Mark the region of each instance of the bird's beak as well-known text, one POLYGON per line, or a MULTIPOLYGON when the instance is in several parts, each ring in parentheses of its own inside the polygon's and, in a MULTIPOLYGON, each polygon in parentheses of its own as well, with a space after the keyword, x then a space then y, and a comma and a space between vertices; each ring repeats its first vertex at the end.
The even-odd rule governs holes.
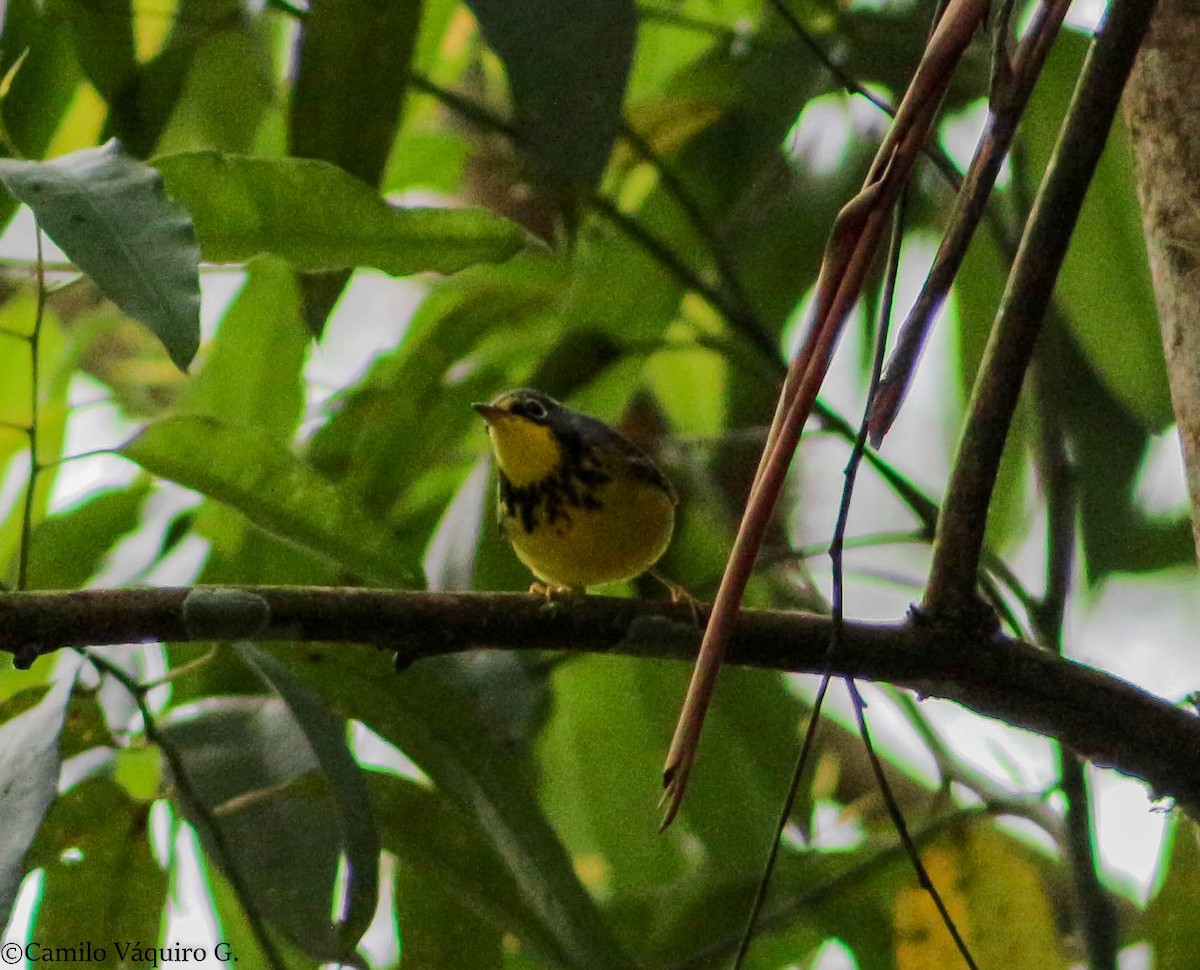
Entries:
POLYGON ((490 404, 480 403, 475 403, 471 405, 480 415, 488 425, 494 426, 509 416, 509 412, 490 404))

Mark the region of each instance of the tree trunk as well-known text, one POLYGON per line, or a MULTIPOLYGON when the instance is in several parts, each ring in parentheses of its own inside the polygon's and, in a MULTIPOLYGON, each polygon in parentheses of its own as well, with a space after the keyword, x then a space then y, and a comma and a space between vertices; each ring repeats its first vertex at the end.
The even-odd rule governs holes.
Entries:
POLYGON ((1126 90, 1125 109, 1134 147, 1138 189, 1174 409, 1182 441, 1197 549, 1200 554, 1200 4, 1193 0, 1160 0, 1150 30, 1126 90))

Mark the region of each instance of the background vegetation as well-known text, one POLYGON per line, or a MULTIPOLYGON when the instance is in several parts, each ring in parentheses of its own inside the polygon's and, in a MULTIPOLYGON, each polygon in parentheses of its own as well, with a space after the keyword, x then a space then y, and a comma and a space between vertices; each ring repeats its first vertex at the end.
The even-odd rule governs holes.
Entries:
MULTIPOLYGON (((0 292, 0 563, 9 589, 131 585, 379 586, 415 590, 522 590, 530 579, 491 526, 492 475, 474 402, 510 386, 533 385, 620 426, 658 456, 683 495, 677 537, 661 568, 703 599, 714 595, 836 211, 857 191, 888 118, 846 83, 898 100, 926 42, 933 4, 777 4, 763 0, 556 1, 275 0, 10 0, 0 33, 3 217, 12 246, 0 292), (59 252, 40 281, 22 201, 32 203, 59 252)), ((732 954, 780 808, 813 686, 789 674, 733 668, 724 671, 691 788, 675 826, 657 835, 660 766, 689 673, 687 665, 631 656, 482 652, 424 659, 396 675, 388 651, 411 648, 402 628, 377 645, 227 642, 229 602, 189 598, 180 639, 0 661, 0 908, 10 939, 56 946, 117 941, 230 943, 243 966, 402 965, 407 968, 709 967, 732 954)), ((1147 686, 1181 702, 1191 686, 1170 659, 1196 605, 1190 519, 1179 495, 1169 399, 1125 132, 1117 126, 1093 184, 1009 441, 988 526, 989 576, 1009 633, 1125 673, 1121 623, 1094 622, 1119 587, 1124 620, 1155 609, 1147 686), (1060 457, 1068 467, 1071 534, 1060 595, 1046 590, 1048 469, 1060 457)), ((1200 888, 1193 823, 1172 816, 1149 892, 1095 858, 1084 769, 1050 742, 985 724, 960 708, 881 687, 868 694, 899 803, 981 967, 1108 966, 1123 946, 1160 969, 1193 965, 1200 888)), ((880 457, 868 463, 851 519, 847 615, 897 619, 918 593, 964 405, 1017 241, 1080 69, 1088 37, 1066 29, 1056 43, 909 403, 880 457)), ((958 959, 899 847, 858 741, 843 715, 828 723, 794 809, 749 967, 943 967, 958 959)), ((749 605, 826 612, 830 587, 823 559, 864 391, 881 292, 871 278, 747 596, 749 605)), ((900 302, 926 268, 954 195, 942 169, 923 161, 908 187, 900 302)), ((961 161, 986 113, 990 45, 981 35, 944 98, 940 142, 961 161)), ((613 592, 661 595, 640 582, 613 592)))

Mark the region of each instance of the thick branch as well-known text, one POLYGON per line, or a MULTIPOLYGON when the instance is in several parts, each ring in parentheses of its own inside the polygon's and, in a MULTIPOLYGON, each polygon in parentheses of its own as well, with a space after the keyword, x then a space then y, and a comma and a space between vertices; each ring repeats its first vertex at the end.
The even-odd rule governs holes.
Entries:
MULTIPOLYGON (((0 594, 0 647, 24 663, 61 647, 160 640, 243 639, 370 643, 396 651, 404 661, 474 649, 527 649, 606 653, 691 662, 699 637, 687 606, 591 596, 552 602, 525 594, 425 594, 346 588, 246 587, 99 590, 0 594)), ((1160 795, 1174 797, 1194 818, 1200 818, 1200 718, 1115 677, 1008 638, 968 636, 918 622, 876 624, 846 622, 832 674, 893 683, 924 695, 950 699, 978 712, 1054 738, 1098 764, 1144 779, 1160 795)), ((729 643, 729 663, 794 672, 825 671, 831 620, 808 614, 745 610, 729 643)))
POLYGON ((1007 288, 988 341, 938 527, 925 604, 931 615, 938 618, 959 618, 971 612, 988 511, 1007 434, 1025 374, 1088 187, 1103 150, 1127 78, 1154 7, 1153 0, 1114 0, 1086 58, 1081 78, 1009 276, 1007 288))

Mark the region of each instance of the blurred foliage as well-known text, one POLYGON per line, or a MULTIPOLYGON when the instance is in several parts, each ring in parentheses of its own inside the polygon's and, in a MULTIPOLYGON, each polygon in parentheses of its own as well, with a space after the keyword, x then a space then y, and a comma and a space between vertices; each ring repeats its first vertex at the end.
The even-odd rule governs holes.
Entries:
MULTIPOLYGON (((683 496, 676 539, 662 568, 701 597, 715 590, 833 217, 860 182, 887 119, 842 87, 765 0, 561 0, 309 0, 11 0, 0 14, 0 176, 89 282, 56 273, 44 308, 19 260, 0 281, 0 470, 0 580, 37 589, 140 581, 521 589, 529 579, 492 526, 492 480, 473 403, 512 385, 535 385, 621 427, 660 459, 683 496), (65 504, 54 497, 92 449, 116 452, 86 494, 65 504), (36 479, 27 494, 28 436, 36 393, 36 479), (100 404, 110 429, 82 423, 100 404)), ((634 658, 444 657, 395 674, 386 650, 284 642, 261 649, 192 643, 97 651, 95 665, 43 659, 25 673, 0 656, 0 925, 8 919, 22 879, 42 880, 31 933, 47 945, 118 939, 178 943, 179 908, 213 906, 220 934, 245 966, 307 967, 398 950, 404 968, 705 968, 729 959, 752 897, 808 704, 790 680, 762 670, 724 673, 690 795, 673 829, 656 833, 658 773, 688 671, 634 658)), ((1077 469, 1082 550, 1088 581, 1192 563, 1187 516, 1146 507, 1139 490, 1148 443, 1172 421, 1124 131, 1115 131, 1091 192, 1040 348, 1051 377, 1047 395, 1022 400, 999 481, 988 536, 998 555, 1030 540, 1039 507, 1035 458, 1041 408, 1053 408, 1077 469)), ((946 935, 903 858, 853 734, 829 722, 818 769, 801 788, 749 968, 807 967, 830 939, 869 969, 954 966, 946 935)), ((931 871, 982 966, 1060 967, 1079 961, 1061 851, 1037 849, 979 811, 888 769, 931 871)), ((1004 232, 978 234, 954 292, 942 420, 957 423, 1006 279, 1011 239, 1045 166, 1087 43, 1069 32, 1058 40, 993 206, 1004 232)), ((833 419, 809 437, 747 599, 757 606, 824 608, 800 547, 829 540, 826 493, 841 487, 833 419)), ((927 37, 932 1, 850 6, 800 0, 789 9, 861 84, 898 99, 927 37)), ((1180 819, 1162 863, 1163 884, 1144 913, 1127 906, 1121 943, 1150 942, 1157 967, 1193 966, 1199 865, 1193 826, 1180 819)), ((919 443, 887 450, 863 483, 866 533, 918 532, 940 482, 927 462, 945 429, 922 429, 919 443)), ((875 597, 894 579, 919 589, 924 559, 880 544, 861 549, 852 567, 875 597)), ((909 240, 940 232, 952 195, 931 164, 911 184, 909 240)), ((981 37, 945 97, 947 116, 976 117, 986 93, 990 51, 981 37)), ((861 387, 871 323, 862 332, 850 390, 861 387)), ((16 199, 0 195, 0 220, 15 227, 16 199)), ((862 300, 866 320, 879 302, 874 281, 862 300)))

